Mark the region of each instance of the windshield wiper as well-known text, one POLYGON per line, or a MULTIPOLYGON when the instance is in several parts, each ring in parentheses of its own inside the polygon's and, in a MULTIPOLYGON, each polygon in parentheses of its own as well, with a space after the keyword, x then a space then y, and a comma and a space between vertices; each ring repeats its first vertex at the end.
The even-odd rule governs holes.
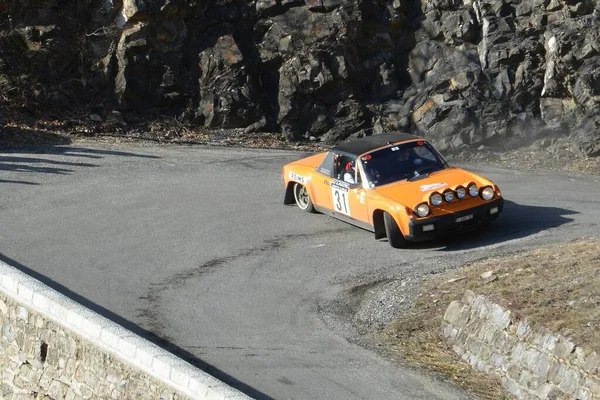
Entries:
POLYGON ((426 178, 430 176, 432 172, 433 173, 442 169, 438 166, 435 167, 426 169, 424 171, 418 172, 412 177, 407 180, 409 181, 413 181, 426 178))
POLYGON ((419 173, 408 179, 409 182, 415 181, 420 179, 424 179, 428 177, 429 177, 430 173, 429 171, 428 173, 424 174, 419 173))

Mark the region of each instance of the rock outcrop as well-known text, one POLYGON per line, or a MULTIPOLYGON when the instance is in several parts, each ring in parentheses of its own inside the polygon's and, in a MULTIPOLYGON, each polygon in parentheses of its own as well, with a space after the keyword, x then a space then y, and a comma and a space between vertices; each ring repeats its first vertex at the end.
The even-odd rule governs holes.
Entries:
POLYGON ((391 130, 406 130, 426 136, 444 150, 484 146, 520 147, 540 138, 572 136, 576 150, 587 156, 600 156, 600 0, 186 0, 109 0, 71 1, 4 0, 0 5, 0 101, 7 101, 28 76, 22 104, 33 97, 36 103, 60 108, 89 103, 124 112, 159 109, 208 128, 243 128, 284 133, 288 139, 319 138, 326 142, 391 130))

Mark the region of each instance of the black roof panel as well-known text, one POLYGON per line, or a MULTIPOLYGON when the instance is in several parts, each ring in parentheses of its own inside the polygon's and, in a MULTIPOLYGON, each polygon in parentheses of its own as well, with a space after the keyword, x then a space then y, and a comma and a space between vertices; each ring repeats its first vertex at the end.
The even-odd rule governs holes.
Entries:
POLYGON ((419 137, 411 134, 400 132, 393 132, 363 137, 365 138, 356 139, 339 144, 331 148, 330 150, 339 151, 358 156, 371 150, 385 146, 389 144, 410 140, 422 139, 419 137))

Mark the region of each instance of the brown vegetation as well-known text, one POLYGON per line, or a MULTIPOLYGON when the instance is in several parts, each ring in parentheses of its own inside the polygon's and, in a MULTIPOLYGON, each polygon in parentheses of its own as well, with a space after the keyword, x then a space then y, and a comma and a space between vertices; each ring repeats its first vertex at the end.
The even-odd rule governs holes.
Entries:
POLYGON ((480 398, 489 399, 509 398, 498 381, 491 380, 488 376, 473 370, 451 351, 441 336, 441 319, 450 302, 463 296, 466 289, 482 294, 516 314, 527 319, 532 326, 543 327, 569 338, 576 344, 600 352, 600 257, 600 242, 592 239, 584 239, 573 242, 545 247, 504 257, 485 259, 439 275, 427 277, 422 281, 419 296, 410 315, 403 315, 388 327, 385 334, 393 349, 401 354, 407 361, 442 373, 480 398))

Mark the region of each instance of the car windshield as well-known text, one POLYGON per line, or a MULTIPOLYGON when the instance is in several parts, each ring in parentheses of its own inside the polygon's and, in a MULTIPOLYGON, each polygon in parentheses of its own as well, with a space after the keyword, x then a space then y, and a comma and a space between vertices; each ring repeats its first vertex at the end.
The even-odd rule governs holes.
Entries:
POLYGON ((362 163, 364 172, 369 186, 375 187, 403 180, 410 180, 428 176, 432 172, 447 168, 448 164, 433 148, 429 143, 422 141, 417 141, 404 144, 394 145, 365 154, 360 158, 362 163))

